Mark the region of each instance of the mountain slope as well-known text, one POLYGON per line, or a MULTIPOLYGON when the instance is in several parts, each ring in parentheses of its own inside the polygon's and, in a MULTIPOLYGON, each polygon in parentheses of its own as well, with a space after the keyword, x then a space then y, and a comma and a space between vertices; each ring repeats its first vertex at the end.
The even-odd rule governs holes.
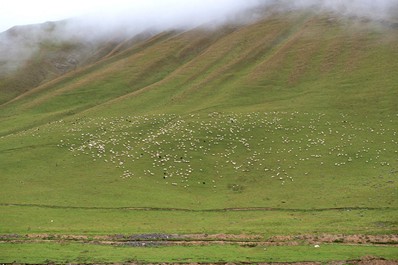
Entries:
POLYGON ((7 233, 85 233, 90 234, 144 232, 197 233, 250 233, 273 234, 330 233, 388 234, 397 232, 397 201, 398 103, 398 30, 385 23, 301 12, 270 15, 253 24, 226 26, 211 30, 200 28, 187 31, 169 31, 123 44, 123 49, 43 84, 0 106, 0 151, 2 191, 0 198, 0 207, 8 218, 4 223, 16 223, 15 227, 0 224, 0 231, 7 233), (91 212, 89 223, 81 221, 86 212, 91 212), (48 220, 69 220, 70 224, 53 222, 49 226, 48 220), (38 217, 33 220, 29 219, 30 213, 38 217), (41 214, 34 213, 39 207, 41 214))
MULTIPOLYGON (((130 97, 127 104, 136 112, 153 111, 163 105, 162 110, 189 111, 221 106, 231 108, 237 107, 282 108, 292 100, 298 103, 291 105, 299 108, 330 105, 334 108, 345 110, 360 108, 360 110, 377 111, 381 108, 391 111, 396 111, 397 92, 394 86, 397 82, 397 77, 393 72, 397 65, 397 30, 381 25, 347 26, 349 22, 327 17, 314 17, 307 14, 280 18, 270 18, 251 25, 208 31, 199 29, 187 32, 173 32, 161 34, 138 45, 133 45, 130 49, 118 56, 106 59, 90 67, 68 75, 53 83, 46 84, 36 89, 37 93, 29 93, 10 105, 14 109, 43 114, 75 112, 87 109, 128 94, 137 95, 138 90, 144 99, 136 100, 137 96, 130 97), (366 99, 369 93, 377 96, 366 99)), ((6 107, 3 113, 8 113, 6 107)))
POLYGON ((0 103, 4 103, 35 87, 50 81, 67 73, 92 64, 108 56, 117 54, 133 43, 139 42, 139 40, 148 38, 153 34, 149 32, 144 32, 130 39, 126 39, 126 37, 121 37, 116 34, 113 35, 93 37, 89 38, 83 35, 84 29, 80 29, 82 33, 79 32, 79 27, 74 26, 68 21, 60 21, 58 22, 49 22, 37 25, 17 26, 12 28, 7 31, 0 34, 0 82, 0 103))

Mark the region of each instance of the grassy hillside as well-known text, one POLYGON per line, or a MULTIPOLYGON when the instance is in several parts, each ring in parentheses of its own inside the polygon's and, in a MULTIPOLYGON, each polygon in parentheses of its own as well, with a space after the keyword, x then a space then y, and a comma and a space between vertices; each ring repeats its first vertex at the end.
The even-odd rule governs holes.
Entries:
MULTIPOLYGON (((345 112, 368 113, 396 112, 395 68, 396 64, 396 29, 381 24, 352 26, 354 22, 334 18, 305 15, 291 15, 283 18, 270 18, 252 25, 208 31, 198 29, 187 32, 173 32, 163 33, 133 46, 123 54, 111 57, 91 67, 69 74, 55 82, 42 85, 33 92, 23 96, 16 102, 2 108, 3 117, 14 116, 20 112, 44 115, 46 122, 49 115, 77 113, 95 107, 95 111, 105 109, 109 114, 109 107, 116 106, 115 114, 119 114, 122 108, 137 113, 160 112, 183 113, 200 110, 246 111, 279 110, 305 110, 329 112, 340 110, 345 112), (103 106, 97 106, 109 102, 103 106)), ((2 133, 28 124, 18 122, 10 126, 3 126, 2 133)))
MULTIPOLYGON (((0 197, 0 234, 22 234, 31 233, 88 235, 157 233, 256 234, 265 239, 271 235, 328 234, 396 234, 398 230, 398 89, 398 30, 388 24, 303 13, 270 16, 250 25, 226 26, 212 31, 199 28, 185 32, 173 31, 131 42, 125 50, 110 55, 100 61, 43 84, 0 106, 0 171, 2 190, 0 197)), ((387 258, 395 255, 389 248, 387 258)))
POLYGON ((152 35, 149 31, 138 35, 131 39, 124 37, 122 38, 116 35, 110 35, 106 37, 92 37, 89 39, 81 33, 72 31, 73 27, 68 21, 61 21, 57 22, 49 22, 37 25, 17 26, 10 29, 0 34, 0 105, 42 84, 59 77, 67 73, 95 63, 108 56, 117 54, 133 43, 135 43, 152 35))

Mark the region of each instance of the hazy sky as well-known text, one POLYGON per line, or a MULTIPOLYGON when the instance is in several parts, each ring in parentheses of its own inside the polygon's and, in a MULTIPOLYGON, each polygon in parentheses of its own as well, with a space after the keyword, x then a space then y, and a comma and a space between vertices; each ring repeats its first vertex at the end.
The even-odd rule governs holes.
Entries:
POLYGON ((238 11, 257 6, 259 3, 278 2, 284 2, 286 7, 292 8, 313 7, 315 4, 329 10, 344 14, 357 14, 369 16, 387 12, 398 5, 398 0, 0 0, 0 32, 4 31, 13 26, 39 23, 60 20, 78 16, 91 17, 96 22, 105 24, 118 23, 126 21, 159 25, 179 26, 183 25, 190 26, 214 20, 222 20, 238 11))
POLYGON ((253 6, 264 0, 61 0, 0 0, 0 32, 4 31, 13 26, 40 23, 48 21, 53 21, 80 16, 89 16, 101 19, 111 19, 122 14, 123 20, 128 16, 137 16, 143 19, 152 19, 164 20, 164 23, 169 23, 170 19, 179 19, 187 22, 204 21, 208 18, 217 18, 217 14, 221 16, 238 11, 245 8, 253 6))
MULTIPOLYGON (((55 0, 0 0, 0 31, 3 31, 15 25, 20 25, 40 23, 48 21, 55 21, 77 16, 80 16, 92 13, 103 13, 111 11, 113 12, 120 8, 131 6, 134 3, 138 3, 141 1, 117 0, 55 0)), ((145 2, 144 0, 140 2, 145 2)))

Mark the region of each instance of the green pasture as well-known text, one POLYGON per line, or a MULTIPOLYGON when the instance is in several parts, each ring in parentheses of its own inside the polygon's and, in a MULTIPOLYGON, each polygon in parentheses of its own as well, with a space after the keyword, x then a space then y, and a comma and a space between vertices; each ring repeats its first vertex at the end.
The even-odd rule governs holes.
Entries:
POLYGON ((1 203, 94 207, 149 207, 195 209, 211 209, 257 207, 296 209, 314 209, 354 207, 369 208, 396 208, 398 164, 397 117, 392 115, 387 121, 360 122, 348 115, 341 114, 336 118, 317 113, 263 113, 191 115, 184 117, 177 115, 127 116, 69 119, 1 138, 2 148, 0 155, 3 167, 1 203))
POLYGON ((18 233, 127 234, 156 232, 163 233, 211 233, 276 235, 280 234, 325 233, 366 234, 390 234, 397 232, 397 165, 396 116, 384 121, 360 122, 358 117, 340 114, 334 118, 318 113, 267 113, 221 114, 157 115, 67 119, 2 138, 3 190, 0 196, 2 216, 1 233, 18 233))
POLYGON ((166 247, 142 247, 144 248, 124 247, 101 246, 73 243, 45 243, 11 244, 8 243, 0 245, 1 254, 0 261, 9 263, 16 262, 39 264, 46 263, 58 263, 65 264, 71 262, 85 263, 100 262, 139 262, 148 263, 165 262, 176 263, 199 262, 277 262, 318 261, 323 262, 341 260, 356 260, 366 256, 370 256, 388 259, 396 259, 398 252, 397 247, 381 246, 360 246, 328 245, 321 245, 318 249, 311 245, 301 246, 256 247, 241 247, 232 245, 218 246, 166 247))
POLYGON ((151 210, 66 208, 55 208, 32 206, 1 206, 2 220, 0 230, 0 234, 61 234, 84 235, 107 235, 120 234, 127 235, 148 233, 185 234, 251 234, 258 235, 265 239, 271 236, 280 235, 319 234, 325 233, 330 234, 394 234, 398 233, 397 210, 385 209, 371 210, 367 209, 353 210, 348 209, 319 211, 287 210, 259 211, 201 211, 151 210))

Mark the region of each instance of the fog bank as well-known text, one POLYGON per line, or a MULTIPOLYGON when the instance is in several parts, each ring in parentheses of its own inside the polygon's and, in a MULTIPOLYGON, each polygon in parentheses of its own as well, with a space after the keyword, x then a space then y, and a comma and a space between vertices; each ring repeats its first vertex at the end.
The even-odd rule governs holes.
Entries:
MULTIPOLYGON (((330 12, 338 16, 354 16, 377 20, 391 19, 397 24, 398 14, 398 0, 144 0, 109 0, 61 1, 38 0, 29 2, 29 13, 34 13, 42 14, 43 21, 47 17, 43 9, 48 12, 60 12, 61 9, 65 8, 64 21, 60 22, 20 27, 16 27, 0 34, 0 73, 9 70, 15 69, 35 52, 43 42, 60 42, 67 41, 72 42, 78 39, 92 44, 99 40, 119 37, 124 38, 130 38, 137 34, 147 31, 154 33, 166 30, 185 30, 199 26, 213 28, 226 23, 247 23, 255 20, 269 8, 275 10, 286 11, 310 10, 316 13, 330 12)), ((0 9, 0 26, 6 22, 7 18, 0 9)), ((7 15, 17 18, 23 13, 7 15)), ((22 0, 15 0, 9 4, 20 2, 22 0)), ((20 6, 17 12, 22 12, 20 6)))

